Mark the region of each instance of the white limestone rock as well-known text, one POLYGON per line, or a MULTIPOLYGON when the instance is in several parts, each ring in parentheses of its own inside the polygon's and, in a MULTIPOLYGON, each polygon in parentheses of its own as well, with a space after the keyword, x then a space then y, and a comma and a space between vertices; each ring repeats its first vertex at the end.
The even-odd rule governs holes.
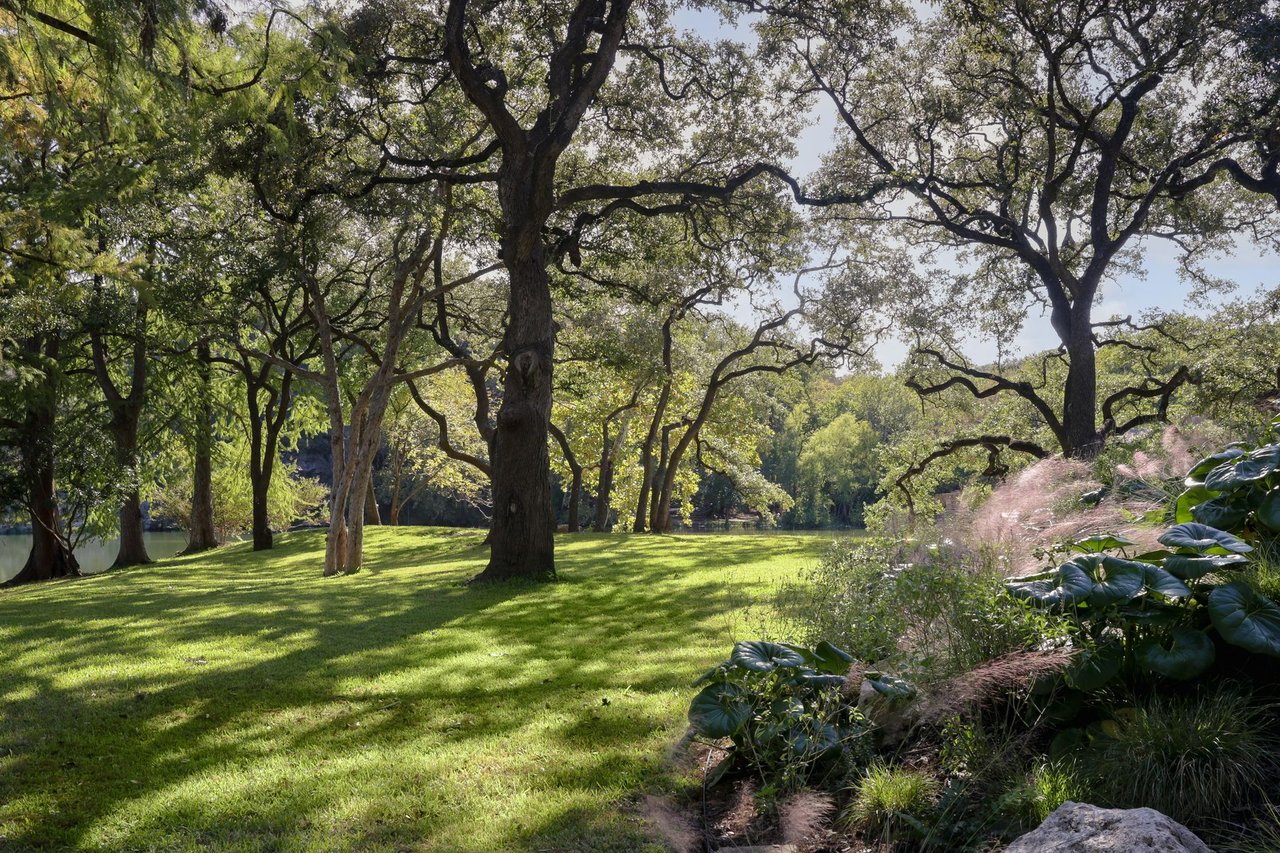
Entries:
POLYGON ((1056 810, 1035 830, 1019 838, 1006 848, 1005 853, 1213 853, 1210 849, 1188 829, 1161 813, 1150 808, 1124 809, 1106 809, 1082 803, 1066 802, 1056 810))

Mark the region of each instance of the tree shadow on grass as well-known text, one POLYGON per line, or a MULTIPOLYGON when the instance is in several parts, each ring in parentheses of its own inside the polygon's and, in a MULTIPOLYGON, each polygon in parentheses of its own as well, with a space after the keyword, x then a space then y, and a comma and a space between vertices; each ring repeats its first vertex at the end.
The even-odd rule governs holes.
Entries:
MULTIPOLYGON (((685 540, 587 536, 561 542, 561 583, 462 586, 483 564, 479 535, 373 531, 368 572, 329 581, 319 578, 320 534, 289 535, 266 556, 238 546, 96 579, 0 595, 0 688, 6 708, 0 724, 0 849, 239 849, 627 849, 643 841, 637 824, 602 806, 662 776, 662 745, 676 739, 681 723, 672 701, 686 702, 689 677, 725 651, 716 620, 734 603, 732 585, 715 574, 758 559, 758 544, 685 540), (690 561, 704 564, 691 582, 690 561)), ((777 542, 774 556, 807 554, 804 544, 777 542)))

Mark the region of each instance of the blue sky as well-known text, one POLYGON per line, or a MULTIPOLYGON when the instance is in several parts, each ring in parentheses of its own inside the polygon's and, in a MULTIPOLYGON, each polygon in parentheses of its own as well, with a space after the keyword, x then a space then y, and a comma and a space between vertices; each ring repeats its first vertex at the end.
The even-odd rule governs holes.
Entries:
MULTIPOLYGON (((1097 318, 1131 315, 1136 319, 1150 311, 1160 309, 1197 310, 1188 301, 1189 286, 1179 278, 1174 248, 1162 241, 1153 241, 1145 247, 1146 278, 1124 277, 1108 288, 1095 312, 1097 318)), ((1217 259, 1210 269, 1214 274, 1234 282, 1236 286, 1233 296, 1245 296, 1280 283, 1280 264, 1274 254, 1241 239, 1234 255, 1217 259)), ((828 103, 819 101, 811 116, 812 122, 797 139, 797 156, 790 165, 794 175, 802 178, 818 167, 824 154, 832 148, 836 124, 835 113, 828 103)), ((723 23, 714 11, 683 9, 675 15, 678 27, 691 29, 706 38, 734 37, 753 41, 753 35, 742 20, 735 27, 723 23)), ((1029 316, 1017 343, 1023 353, 1055 348, 1058 342, 1045 316, 1029 316)), ((974 338, 966 347, 966 355, 979 362, 990 362, 997 356, 993 342, 974 338)), ((885 342, 876 353, 885 367, 892 367, 905 357, 907 347, 899 342, 885 342)))

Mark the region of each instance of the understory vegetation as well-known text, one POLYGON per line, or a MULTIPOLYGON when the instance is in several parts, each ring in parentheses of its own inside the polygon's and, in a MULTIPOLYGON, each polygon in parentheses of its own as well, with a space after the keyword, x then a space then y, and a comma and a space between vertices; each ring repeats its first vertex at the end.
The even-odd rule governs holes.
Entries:
MULTIPOLYGON (((1100 516, 1141 496, 1142 514, 1128 511, 1126 528, 1040 542, 1033 552, 1046 568, 1008 578, 1018 555, 945 517, 937 531, 915 537, 876 537, 836 544, 814 568, 776 593, 780 630, 773 639, 737 643, 729 661, 706 674, 688 715, 693 729, 722 759, 703 784, 730 800, 747 790, 755 820, 723 819, 709 832, 751 843, 779 836, 784 803, 808 789, 832 798, 831 816, 807 838, 814 849, 854 849, 854 841, 883 850, 983 850, 1028 831, 1068 799, 1115 808, 1152 807, 1191 828, 1218 850, 1262 850, 1278 836, 1273 805, 1280 792, 1280 676, 1280 607, 1274 598, 1280 516, 1280 422, 1277 417, 1252 441, 1236 441, 1187 467, 1184 478, 1143 481, 1129 462, 1100 457, 1089 479, 1077 479, 1074 502, 1064 501, 1062 478, 1045 478, 1050 530, 1100 516)), ((997 487, 986 501, 998 507, 1013 494, 1028 502, 1025 483, 997 487)), ((1142 457, 1148 473, 1163 469, 1142 457)))

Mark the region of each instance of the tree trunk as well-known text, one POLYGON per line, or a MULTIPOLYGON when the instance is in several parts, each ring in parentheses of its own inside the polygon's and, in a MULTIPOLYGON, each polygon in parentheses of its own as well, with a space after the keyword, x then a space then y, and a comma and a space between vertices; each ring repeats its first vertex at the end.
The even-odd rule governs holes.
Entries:
POLYGON ((116 445, 116 462, 130 479, 119 510, 119 549, 111 568, 119 568, 150 563, 151 559, 146 551, 137 466, 138 458, 137 445, 138 409, 131 406, 121 410, 120 415, 113 419, 113 434, 116 445))
POLYGON ((201 400, 194 428, 193 454, 194 458, 193 483, 193 494, 188 543, 183 553, 190 554, 214 548, 218 545, 215 529, 212 484, 213 421, 210 355, 208 341, 201 341, 197 349, 199 363, 201 400))
POLYGON ((369 525, 380 526, 382 523, 372 476, 370 472, 364 505, 364 524, 369 525))
POLYGON ((554 579, 554 511, 551 500, 549 455, 547 446, 552 394, 552 361, 554 338, 551 296, 540 233, 504 240, 503 255, 510 276, 509 321, 503 345, 508 362, 501 406, 497 415, 491 456, 493 515, 489 539, 491 548, 489 565, 475 580, 486 581, 520 577, 543 580, 554 579))
POLYGON ((271 474, 270 468, 263 470, 255 464, 250 473, 252 497, 252 550, 257 551, 270 550, 273 546, 273 532, 270 525, 268 510, 269 490, 271 474))
POLYGON ((42 343, 37 339, 28 345, 27 350, 37 354, 42 348, 50 364, 45 371, 44 386, 31 404, 24 420, 20 448, 23 466, 29 485, 29 508, 32 530, 32 544, 27 561, 17 574, 2 586, 15 586, 32 582, 80 575, 79 565, 62 531, 56 490, 53 434, 58 396, 58 377, 52 365, 57 356, 58 344, 55 337, 42 343))
POLYGON ((1065 438, 1063 453, 1068 458, 1090 459, 1100 451, 1101 440, 1097 425, 1097 382, 1095 345, 1088 333, 1074 337, 1068 346, 1069 365, 1064 390, 1063 417, 1063 430, 1065 438))
POLYGON ((32 479, 30 487, 32 544, 27 561, 18 574, 3 585, 14 586, 32 582, 80 575, 79 565, 61 529, 55 486, 52 446, 41 440, 38 447, 33 447, 37 456, 32 461, 32 479))
POLYGON ((654 450, 670 396, 671 384, 669 380, 664 383, 659 395, 647 435, 641 449, 641 463, 642 477, 633 526, 633 532, 644 532, 648 526, 647 522, 651 513, 651 491, 654 485, 655 473, 654 450))
POLYGON ((607 439, 607 428, 605 432, 606 439, 603 445, 600 460, 600 472, 596 498, 593 530, 597 532, 607 532, 609 528, 609 521, 614 474, 614 465, 611 446, 607 439))

